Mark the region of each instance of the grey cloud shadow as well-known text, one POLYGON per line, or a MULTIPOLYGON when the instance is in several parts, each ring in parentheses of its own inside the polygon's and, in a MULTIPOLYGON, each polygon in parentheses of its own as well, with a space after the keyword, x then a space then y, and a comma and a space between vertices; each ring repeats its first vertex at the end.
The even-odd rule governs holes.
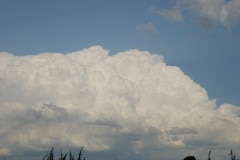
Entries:
POLYGON ((181 128, 175 127, 167 131, 166 132, 171 135, 177 135, 192 134, 198 134, 198 131, 194 129, 188 128, 181 128))

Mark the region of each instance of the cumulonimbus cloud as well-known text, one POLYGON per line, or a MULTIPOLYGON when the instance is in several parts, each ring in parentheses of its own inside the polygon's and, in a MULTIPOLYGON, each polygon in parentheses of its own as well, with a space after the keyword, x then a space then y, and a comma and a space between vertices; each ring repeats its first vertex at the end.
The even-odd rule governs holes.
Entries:
POLYGON ((216 106, 215 100, 210 100, 204 88, 203 88, 182 72, 179 67, 166 65, 162 56, 134 49, 108 56, 108 51, 99 46, 94 46, 83 50, 67 54, 53 53, 42 53, 37 55, 17 56, 7 53, 0 53, 0 138, 0 155, 13 155, 28 150, 46 150, 49 146, 76 147, 84 146, 86 150, 93 152, 108 152, 120 150, 122 154, 135 153, 136 158, 151 159, 158 157, 175 157, 190 153, 203 148, 207 150, 211 148, 226 148, 239 146, 240 142, 239 134, 240 130, 240 107, 228 104, 216 106))

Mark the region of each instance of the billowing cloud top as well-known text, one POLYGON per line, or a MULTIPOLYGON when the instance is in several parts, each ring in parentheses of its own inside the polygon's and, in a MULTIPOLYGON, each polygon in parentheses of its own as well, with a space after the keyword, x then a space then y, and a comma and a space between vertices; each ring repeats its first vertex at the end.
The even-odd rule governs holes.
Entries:
POLYGON ((89 152, 104 152, 119 151, 122 155, 135 154, 135 158, 150 159, 162 157, 175 158, 191 152, 196 155, 203 149, 217 148, 229 150, 229 146, 234 147, 240 144, 239 134, 240 130, 240 111, 239 107, 227 104, 217 107, 214 100, 210 100, 205 90, 186 75, 178 67, 166 65, 162 56, 134 49, 109 56, 108 51, 99 46, 94 46, 87 49, 67 54, 53 53, 45 53, 20 57, 5 53, 0 54, 0 140, 0 155, 13 155, 29 150, 46 150, 49 146, 76 147, 84 146, 89 152))

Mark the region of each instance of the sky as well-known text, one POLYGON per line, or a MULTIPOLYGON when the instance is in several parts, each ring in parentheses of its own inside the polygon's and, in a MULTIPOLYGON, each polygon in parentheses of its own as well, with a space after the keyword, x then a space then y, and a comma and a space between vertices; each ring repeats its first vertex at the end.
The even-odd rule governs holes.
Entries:
POLYGON ((88 159, 181 159, 190 154, 194 155, 199 159, 206 159, 209 150, 213 149, 212 156, 218 159, 226 159, 231 148, 239 151, 240 140, 238 134, 240 130, 240 76, 238 72, 240 55, 240 0, 134 0, 101 0, 95 1, 91 0, 67 1, 61 0, 43 1, 27 0, 18 1, 8 0, 0 0, 0 121, 0 157, 6 157, 11 160, 19 157, 37 159, 52 146, 75 149, 84 146, 88 159))

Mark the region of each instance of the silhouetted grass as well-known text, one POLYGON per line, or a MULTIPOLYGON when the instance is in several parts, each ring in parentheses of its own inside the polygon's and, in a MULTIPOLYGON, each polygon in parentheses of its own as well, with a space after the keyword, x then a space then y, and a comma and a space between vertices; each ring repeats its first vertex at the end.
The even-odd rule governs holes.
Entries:
POLYGON ((236 159, 236 154, 233 154, 233 151, 231 150, 229 155, 231 156, 231 160, 238 160, 240 159, 236 159))
MULTIPOLYGON (((231 160, 238 160, 240 159, 236 159, 236 153, 235 155, 231 149, 229 156, 230 155, 231 160)), ((190 155, 186 157, 182 160, 196 160, 196 158, 192 155, 190 155)), ((208 159, 206 160, 212 160, 211 157, 211 149, 208 154, 208 159)))
MULTIPOLYGON (((43 156, 42 160, 82 160, 86 160, 85 156, 83 154, 83 147, 81 147, 77 156, 77 158, 75 158, 75 155, 71 152, 73 151, 69 150, 69 154, 67 151, 64 155, 61 148, 60 151, 60 157, 56 159, 55 158, 54 152, 54 148, 53 147, 49 150, 51 151, 47 151, 46 155, 43 156)), ((230 156, 230 160, 240 160, 236 158, 236 154, 233 153, 232 148, 229 154, 230 156)), ((182 160, 196 160, 196 158, 192 155, 190 155, 186 157, 182 160)), ((208 154, 208 156, 207 160, 212 160, 211 157, 211 149, 208 154)), ((3 159, 6 160, 6 158, 3 159)))
MULTIPOLYGON (((77 157, 77 159, 75 159, 75 157, 71 150, 70 149, 69 154, 67 151, 64 155, 61 148, 60 152, 60 158, 59 156, 58 160, 86 160, 85 156, 83 156, 83 147, 81 147, 77 157)), ((42 160, 56 160, 54 154, 54 148, 52 147, 46 154, 43 158, 42 160)))

